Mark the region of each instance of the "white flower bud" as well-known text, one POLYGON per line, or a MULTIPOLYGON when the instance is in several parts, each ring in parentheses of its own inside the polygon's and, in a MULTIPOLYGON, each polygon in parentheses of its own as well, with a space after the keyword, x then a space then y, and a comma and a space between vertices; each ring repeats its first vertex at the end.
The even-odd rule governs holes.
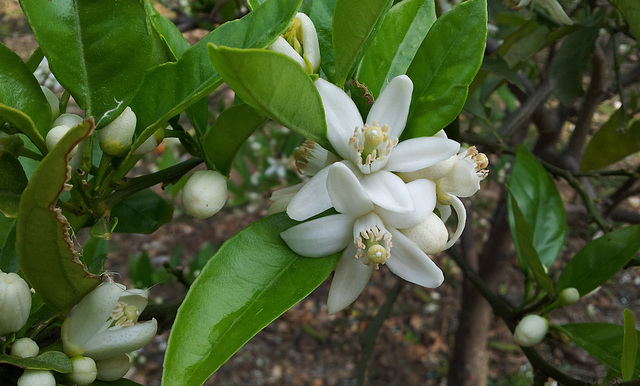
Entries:
POLYGON ((55 386, 56 384, 55 378, 51 372, 46 370, 31 370, 27 369, 19 378, 17 382, 17 386, 55 386))
POLYGON ((224 176, 217 171, 207 170, 205 171, 197 171, 191 176, 185 185, 182 196, 182 202, 187 213, 194 217, 203 219, 215 215, 224 205, 228 196, 226 180, 224 176))
POLYGON ((309 73, 317 73, 320 63, 320 52, 316 29, 310 18, 305 13, 298 13, 287 30, 284 35, 279 37, 268 49, 285 54, 295 60, 309 73))
POLYGON ((36 342, 31 339, 26 337, 15 340, 11 346, 10 355, 17 356, 23 358, 32 358, 37 356, 39 352, 39 347, 36 342))
POLYGON ((163 139, 163 134, 161 130, 158 130, 137 148, 133 153, 135 155, 140 155, 148 153, 154 151, 158 146, 163 139))
POLYGON ((25 324, 30 314, 31 302, 31 292, 29 286, 21 277, 14 273, 4 273, 0 272, 0 336, 20 330, 25 324))
POLYGON ((575 303, 580 299, 580 295, 578 290, 573 287, 569 287, 571 288, 566 288, 560 292, 558 299, 561 304, 564 305, 570 305, 575 303))
POLYGON ((119 116, 109 124, 98 131, 100 146, 104 153, 114 156, 122 156, 132 144, 134 134, 137 120, 135 113, 127 106, 120 116, 119 116))
POLYGON ((540 342, 544 338, 548 331, 548 321, 544 318, 537 315, 527 315, 519 322, 515 329, 514 336, 514 340, 520 345, 524 347, 532 346, 540 342))
POLYGON ((416 172, 401 173, 400 176, 407 182, 413 181, 419 179, 428 179, 434 181, 439 179, 446 175, 453 167, 458 158, 455 154, 449 158, 434 165, 415 171, 416 172))
MULTIPOLYGON (((47 134, 45 140, 46 145, 49 152, 62 138, 71 128, 65 125, 59 125, 61 126, 56 126, 51 129, 47 134)), ((69 158, 72 158, 77 152, 79 146, 76 145, 69 154, 69 158)))
POLYGON ((68 379, 74 384, 81 386, 89 385, 95 381, 97 374, 97 369, 96 362, 92 358, 80 356, 75 357, 71 358, 73 369, 72 373, 67 374, 68 379))
POLYGON ((63 113, 54 121, 53 126, 58 126, 63 125, 68 127, 71 128, 76 126, 83 122, 84 120, 83 118, 75 114, 67 113, 63 113))
POLYGON ((416 243, 421 250, 427 254, 434 254, 442 251, 447 243, 448 237, 448 232, 446 227, 440 218, 432 212, 428 214, 424 220, 412 227, 401 230, 409 239, 416 243))
POLYGON ((43 92, 46 99, 50 106, 52 117, 54 119, 58 116, 60 111, 59 108, 59 101, 55 94, 48 88, 44 86, 40 86, 43 92))
POLYGON ((103 381, 113 381, 121 379, 128 371, 130 367, 130 361, 128 355, 121 355, 115 357, 103 360, 96 361, 97 370, 97 374, 96 379, 103 381))

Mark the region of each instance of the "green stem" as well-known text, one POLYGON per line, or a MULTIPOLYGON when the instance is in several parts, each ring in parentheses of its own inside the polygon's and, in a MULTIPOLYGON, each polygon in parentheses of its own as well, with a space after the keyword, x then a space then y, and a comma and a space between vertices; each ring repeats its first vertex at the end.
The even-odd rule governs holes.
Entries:
POLYGON ((108 170, 112 168, 112 161, 114 157, 108 154, 104 153, 103 152, 100 162, 97 173, 93 182, 93 192, 97 192, 101 190, 101 186, 104 180, 105 175, 107 174, 108 170))
POLYGON ((29 69, 31 73, 35 72, 35 71, 44 57, 44 55, 40 47, 38 47, 32 54, 29 58, 26 63, 27 68, 29 69))
POLYGON ((61 114, 65 112, 66 112, 67 106, 70 99, 70 94, 66 89, 60 99, 59 106, 59 110, 61 114))

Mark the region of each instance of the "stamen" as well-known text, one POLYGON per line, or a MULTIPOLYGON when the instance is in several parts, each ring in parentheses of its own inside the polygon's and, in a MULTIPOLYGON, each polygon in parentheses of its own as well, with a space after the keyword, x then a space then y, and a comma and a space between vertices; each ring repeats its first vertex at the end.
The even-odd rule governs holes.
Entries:
POLYGON ((118 302, 110 315, 110 320, 113 321, 111 326, 125 327, 129 327, 134 325, 137 323, 140 312, 139 308, 133 305, 128 304, 123 302, 118 302))
POLYGON ((355 257, 357 259, 361 259, 362 263, 368 266, 374 264, 375 269, 379 269, 379 264, 385 264, 386 260, 390 257, 390 252, 392 245, 391 238, 391 234, 384 229, 382 230, 375 225, 371 228, 360 232, 358 236, 355 240, 355 245, 357 249, 355 257))
MULTIPOLYGON (((390 141, 389 134, 389 126, 384 124, 381 128, 375 120, 370 126, 366 123, 364 127, 359 127, 354 130, 354 135, 349 139, 349 143, 355 151, 355 158, 352 160, 359 166, 370 166, 376 160, 386 159, 394 146, 398 143, 397 137, 390 141)), ((368 173, 371 169, 366 169, 364 172, 368 173)))

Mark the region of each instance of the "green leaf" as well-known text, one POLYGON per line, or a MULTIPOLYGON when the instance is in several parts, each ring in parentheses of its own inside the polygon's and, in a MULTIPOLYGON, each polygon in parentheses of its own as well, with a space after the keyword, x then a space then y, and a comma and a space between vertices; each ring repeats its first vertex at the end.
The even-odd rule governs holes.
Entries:
POLYGON ((382 20, 383 16, 393 2, 392 0, 368 0, 365 5, 359 0, 337 0, 334 8, 332 27, 332 42, 335 61, 335 70, 330 79, 334 84, 342 86, 348 78, 358 58, 375 33, 382 20))
POLYGON ((566 37, 562 45, 554 57, 551 65, 550 74, 556 86, 556 94, 561 101, 566 105, 570 105, 579 97, 583 96, 582 72, 586 68, 594 48, 599 29, 595 27, 580 29, 566 37))
POLYGON ((210 46, 211 61, 222 76, 224 80, 242 100, 262 114, 290 129, 318 143, 325 148, 329 146, 326 137, 326 125, 323 106, 318 92, 313 82, 300 65, 292 59, 283 54, 274 51, 253 49, 247 50, 210 46))
POLYGON ((86 0, 64 1, 34 0, 22 0, 21 4, 37 40, 49 62, 50 67, 56 78, 82 108, 87 110, 87 117, 94 116, 97 123, 96 127, 100 128, 116 118, 129 104, 139 87, 150 62, 153 49, 151 29, 147 19, 142 0, 104 0, 100 1, 86 0))
POLYGON ((534 246, 532 232, 513 194, 509 191, 510 204, 509 208, 510 216, 510 227, 512 224, 512 236, 515 244, 519 246, 518 250, 518 257, 532 270, 536 282, 546 291, 550 294, 554 294, 554 288, 552 280, 548 275, 534 246))
POLYGON ((570 260, 561 273, 556 287, 559 292, 566 288, 573 287, 577 289, 582 296, 591 292, 607 281, 628 263, 640 249, 640 225, 634 225, 608 233, 588 243, 570 260))
POLYGON ((165 199, 156 193, 149 189, 145 189, 130 196, 118 204, 112 209, 111 214, 112 218, 118 217, 118 223, 114 230, 115 232, 124 233, 138 233, 149 234, 154 232, 162 225, 170 221, 173 214, 173 205, 169 204, 165 199))
POLYGON ((27 185, 28 181, 21 164, 15 156, 5 152, 0 152, 0 212, 7 217, 15 217, 17 216, 20 197, 27 185))
POLYGON ((191 46, 186 39, 175 25, 175 24, 158 12, 155 8, 149 1, 145 1, 144 4, 147 15, 153 26, 165 42, 174 58, 178 60, 184 51, 191 47, 191 46))
POLYGON ((634 118, 628 122, 625 128, 621 128, 621 111, 617 110, 609 119, 594 135, 589 142, 587 146, 582 160, 581 167, 582 172, 604 167, 621 160, 629 155, 640 151, 640 120, 634 118))
POLYGON ((613 4, 622 14, 626 20, 629 25, 631 30, 637 41, 640 41, 640 5, 637 0, 610 0, 611 4, 613 4))
POLYGON ((328 79, 333 79, 333 75, 335 72, 335 62, 332 37, 332 29, 333 17, 336 1, 337 0, 325 0, 321 1, 312 1, 309 17, 313 22, 317 32, 321 57, 321 67, 328 79))
POLYGON ((0 363, 5 363, 25 369, 44 370, 52 370, 61 373, 70 373, 74 370, 71 361, 67 356, 67 355, 59 351, 49 351, 32 358, 21 358, 16 356, 6 355, 0 355, 0 363))
POLYGON ((469 87, 481 65, 487 37, 487 17, 486 0, 469 0, 459 5, 436 20, 417 52, 407 74, 414 83, 414 89, 407 127, 403 133, 404 138, 433 135, 454 120, 463 108, 468 92, 469 87))
POLYGON ((8 233, 0 251, 0 271, 7 272, 16 272, 19 268, 16 251, 16 222, 14 221, 8 233))
POLYGON ((202 147, 208 162, 224 175, 229 176, 235 156, 242 145, 249 136, 257 129, 263 126, 266 122, 267 118, 245 103, 233 106, 223 111, 206 133, 202 140, 202 147))
POLYGON ((282 213, 258 221, 243 230, 225 243, 205 266, 191 287, 179 310, 169 338, 164 364, 163 385, 201 384, 255 334, 307 295, 327 278, 337 262, 339 254, 324 258, 304 258, 291 251, 280 237, 280 233, 296 223, 282 213))
POLYGON ((423 40, 436 19, 434 2, 422 0, 408 0, 396 4, 385 15, 379 30, 374 37, 370 45, 366 50, 359 66, 356 79, 367 87, 374 97, 378 96, 383 88, 390 80, 399 75, 405 74, 423 40))
POLYGON ((635 328, 635 320, 633 315, 629 309, 625 309, 623 313, 624 317, 624 329, 623 346, 621 362, 621 371, 624 382, 633 379, 634 367, 638 355, 639 339, 637 330, 635 328))
MULTIPOLYGON (((42 138, 46 134, 51 127, 52 122, 52 118, 50 106, 43 93, 37 80, 20 57, 7 47, 0 43, 0 103, 14 109, 18 110, 30 118, 42 138)), ((3 109, 0 109, 0 116, 13 123, 21 129, 23 128, 13 121, 10 116, 5 116, 3 109)), ((30 137, 29 132, 24 132, 30 137)))
POLYGON ((88 271, 94 274, 100 274, 102 271, 102 266, 108 254, 108 250, 109 242, 103 238, 95 237, 90 237, 83 243, 81 260, 83 264, 87 266, 88 271))
POLYGON ((46 154, 48 152, 43 135, 39 132, 31 118, 26 114, 19 110, 0 103, 0 117, 10 122, 23 132, 42 154, 46 154))
POLYGON ((121 379, 114 381, 102 381, 96 380, 90 385, 94 386, 142 386, 142 385, 138 383, 125 378, 121 378, 121 379))
POLYGON ((67 165, 68 155, 73 147, 92 132, 93 128, 91 121, 85 121, 68 132, 39 164, 21 198, 16 228, 16 249, 20 268, 33 288, 40 294, 47 305, 53 310, 62 314, 66 313, 90 291, 100 283, 99 277, 90 274, 79 260, 74 248, 74 242, 71 238, 69 225, 66 219, 55 206, 60 194, 64 191, 70 172, 67 165))
POLYGON ((155 67, 147 72, 143 84, 131 105, 137 116, 137 133, 140 134, 134 146, 141 144, 159 128, 163 127, 170 118, 180 113, 210 93, 222 83, 222 79, 211 63, 206 47, 208 43, 239 48, 264 48, 271 44, 277 37, 285 32, 296 13, 302 0, 269 0, 241 19, 225 23, 217 28, 196 44, 185 51, 176 63, 166 63, 155 67))
MULTIPOLYGON (((624 327, 605 323, 581 323, 579 324, 567 324, 555 327, 570 338, 576 344, 588 352, 594 357, 617 372, 621 374, 621 359, 623 348, 624 327)), ((640 356, 637 356, 633 370, 634 377, 640 376, 640 356)))
MULTIPOLYGON (((514 197, 530 229, 533 233, 533 245, 543 265, 549 268, 558 256, 564 244, 566 233, 566 222, 564 206, 556 185, 534 155, 530 153, 526 147, 520 145, 518 147, 509 183, 510 190, 514 197)), ((509 208, 509 221, 512 235, 515 231, 511 208, 509 208)), ((519 245, 514 239, 517 252, 520 257, 519 245)))

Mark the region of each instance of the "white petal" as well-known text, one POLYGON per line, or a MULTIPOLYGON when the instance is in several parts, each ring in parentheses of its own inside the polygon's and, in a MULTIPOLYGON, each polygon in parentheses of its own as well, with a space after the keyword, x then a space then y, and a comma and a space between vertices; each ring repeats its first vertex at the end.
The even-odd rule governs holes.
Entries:
POLYGON ((329 170, 329 166, 320 171, 309 180, 291 200, 287 208, 287 213, 290 218, 298 221, 302 221, 321 213, 326 210, 332 207, 331 200, 328 193, 326 183, 329 170))
POLYGON ((313 67, 314 72, 317 72, 320 64, 320 54, 319 43, 315 27, 311 19, 305 13, 297 13, 296 18, 301 21, 302 35, 302 43, 304 54, 313 67))
POLYGON ((406 228, 411 227, 420 222, 430 213, 432 213, 436 204, 436 184, 432 181, 424 179, 419 179, 406 184, 406 186, 412 198, 415 208, 412 212, 403 214, 387 210, 383 208, 377 208, 376 211, 381 217, 383 221, 387 226, 395 228, 406 228))
POLYGON ((304 60, 286 40, 280 35, 272 45, 268 47, 268 49, 274 51, 284 54, 289 57, 293 59, 304 68, 306 67, 304 60))
POLYGON ((421 251, 417 245, 396 229, 389 229, 393 236, 393 245, 391 257, 385 263, 393 273, 408 281, 425 287, 432 288, 438 287, 445 280, 442 272, 437 266, 425 253, 421 251))
POLYGON ((425 168, 447 159, 458 152, 460 146, 458 142, 448 139, 433 137, 420 137, 407 140, 401 142, 392 150, 385 169, 396 172, 410 172, 425 168))
POLYGON ((358 179, 348 167, 341 163, 336 163, 330 167, 327 182, 327 189, 333 206, 338 212, 346 214, 353 218, 357 217, 373 210, 373 204, 358 179))
POLYGON ((350 244, 346 249, 336 267, 334 277, 331 284, 328 297, 328 310, 329 314, 333 314, 343 309, 352 303, 360 294, 366 286, 371 276, 374 269, 373 265, 367 266, 355 258, 356 250, 354 245, 350 244))
POLYGON ((95 360, 101 360, 124 354, 138 349, 144 346, 151 341, 155 335, 157 330, 157 321, 153 319, 146 322, 137 324, 133 326, 120 328, 112 328, 97 335, 85 345, 86 350, 83 355, 90 357, 95 360))
POLYGON ((438 181, 438 187, 443 191, 452 195, 460 197, 469 197, 476 193, 480 188, 480 179, 476 173, 475 166, 470 161, 463 159, 458 159, 450 171, 438 181))
POLYGON ((343 90, 320 77, 315 83, 321 98, 325 113, 327 128, 327 137, 332 146, 341 157, 345 159, 350 159, 350 152, 349 139, 353 136, 355 129, 364 126, 361 116, 355 104, 343 90))
POLYGON ((409 110, 413 88, 412 80, 404 74, 393 78, 376 100, 369 113, 367 119, 367 124, 371 125, 375 121, 381 126, 386 124, 390 128, 389 132, 390 138, 396 138, 400 136, 405 127, 409 110))
POLYGON ((385 170, 363 176, 361 180, 361 184, 367 192, 372 202, 381 208, 400 213, 409 213, 415 209, 411 196, 404 182, 401 178, 394 174, 385 170))
POLYGON ((148 303, 149 291, 141 289, 128 289, 123 292, 118 301, 137 307, 140 313, 145 309, 148 303))
POLYGON ((557 0, 539 0, 539 3, 557 20, 567 25, 572 25, 573 21, 569 17, 558 2, 557 0))
POLYGON ((436 208, 439 210, 442 221, 446 223, 452 212, 451 207, 451 205, 444 205, 437 203, 436 204, 436 208))
POLYGON ((353 220, 348 216, 341 214, 336 214, 308 221, 294 226, 285 231, 280 234, 282 238, 293 251, 305 257, 322 257, 330 255, 342 250, 353 240, 352 232, 353 226, 353 220))
POLYGON ((449 248, 458 240, 464 229, 466 222, 466 211, 464 206, 459 198, 452 196, 451 199, 452 204, 451 206, 455 209, 458 219, 457 229, 452 236, 443 249, 445 250, 449 248))

